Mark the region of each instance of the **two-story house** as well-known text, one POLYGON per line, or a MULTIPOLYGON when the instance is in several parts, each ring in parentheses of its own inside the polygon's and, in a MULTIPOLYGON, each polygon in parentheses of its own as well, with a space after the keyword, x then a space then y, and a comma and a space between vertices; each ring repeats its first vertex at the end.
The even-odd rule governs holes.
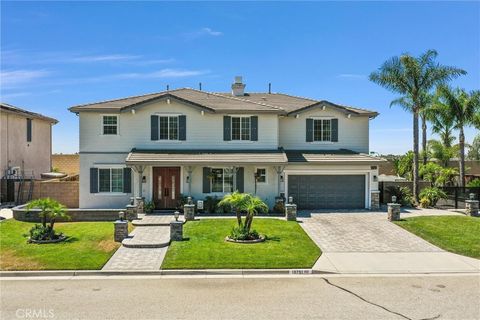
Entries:
POLYGON ((80 208, 119 208, 127 204, 131 196, 143 196, 148 201, 153 201, 158 209, 172 208, 177 205, 180 195, 191 195, 197 201, 209 196, 221 196, 234 190, 256 194, 273 207, 277 196, 292 197, 300 209, 342 208, 369 208, 378 206, 377 166, 382 159, 369 156, 369 121, 377 116, 377 112, 278 93, 246 93, 241 77, 236 77, 231 93, 214 93, 185 88, 70 107, 80 118, 80 208))

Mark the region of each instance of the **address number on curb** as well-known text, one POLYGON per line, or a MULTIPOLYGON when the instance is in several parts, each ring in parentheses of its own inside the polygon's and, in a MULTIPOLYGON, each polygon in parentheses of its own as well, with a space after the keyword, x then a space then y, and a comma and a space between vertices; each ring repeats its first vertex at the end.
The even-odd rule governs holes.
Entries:
POLYGON ((294 275, 299 275, 312 274, 312 270, 310 269, 293 269, 289 271, 289 274, 294 275))

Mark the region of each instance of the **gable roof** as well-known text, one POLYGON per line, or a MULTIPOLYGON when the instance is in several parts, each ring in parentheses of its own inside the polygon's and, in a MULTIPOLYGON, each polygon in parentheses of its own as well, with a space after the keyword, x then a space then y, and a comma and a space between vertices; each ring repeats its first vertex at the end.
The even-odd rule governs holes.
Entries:
POLYGON ((55 119, 50 117, 45 116, 41 114, 29 111, 12 105, 6 103, 0 102, 0 109, 2 112, 6 112, 16 114, 28 118, 44 120, 54 124, 58 123, 58 120, 55 119))
POLYGON ((279 93, 247 93, 243 96, 234 96, 229 93, 218 93, 202 91, 189 88, 182 88, 173 90, 112 100, 103 101, 95 103, 74 106, 68 109, 72 112, 91 111, 103 111, 120 112, 143 105, 147 103, 170 98, 184 102, 203 109, 210 112, 226 113, 230 112, 243 113, 255 112, 258 113, 273 113, 285 115, 299 113, 314 107, 323 105, 327 105, 355 115, 374 117, 379 114, 373 111, 335 104, 321 99, 321 101, 300 97, 279 93))

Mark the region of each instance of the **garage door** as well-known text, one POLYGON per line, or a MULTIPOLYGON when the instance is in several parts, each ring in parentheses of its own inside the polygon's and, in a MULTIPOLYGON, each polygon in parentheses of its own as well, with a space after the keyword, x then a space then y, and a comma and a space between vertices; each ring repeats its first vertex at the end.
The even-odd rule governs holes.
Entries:
POLYGON ((365 208, 365 175, 288 175, 288 195, 293 197, 294 201, 297 205, 298 209, 342 209, 365 208))

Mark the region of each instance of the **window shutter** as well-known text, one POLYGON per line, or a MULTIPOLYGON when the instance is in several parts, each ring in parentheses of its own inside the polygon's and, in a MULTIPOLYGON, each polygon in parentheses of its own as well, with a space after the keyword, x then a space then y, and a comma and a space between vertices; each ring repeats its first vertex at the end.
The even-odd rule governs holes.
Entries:
POLYGON ((178 117, 179 121, 179 140, 185 141, 186 139, 186 117, 185 115, 181 115, 178 117))
POLYGON ((306 142, 313 142, 313 119, 306 119, 306 142))
POLYGON ((90 193, 98 193, 98 168, 90 168, 90 193))
POLYGON ((132 188, 131 186, 132 182, 131 175, 131 168, 124 168, 123 171, 123 192, 126 193, 130 193, 132 192, 132 188))
POLYGON ((334 142, 338 142, 338 119, 332 119, 331 122, 332 132, 331 130, 332 137, 331 141, 334 142))
POLYGON ((258 141, 258 116, 252 116, 249 118, 251 118, 250 123, 251 121, 251 141, 258 141))
POLYGON ((31 142, 32 140, 32 119, 26 119, 27 121, 27 142, 31 142))
POLYGON ((151 140, 159 140, 159 121, 158 117, 159 116, 153 115, 151 117, 151 140))
POLYGON ((237 172, 236 174, 236 178, 237 188, 238 192, 243 193, 244 191, 244 169, 243 167, 239 167, 237 172))
POLYGON ((209 177, 211 170, 209 167, 203 167, 203 193, 210 193, 211 191, 211 182, 209 178, 209 177))
POLYGON ((231 139, 231 117, 229 116, 224 116, 224 141, 230 141, 231 139))

